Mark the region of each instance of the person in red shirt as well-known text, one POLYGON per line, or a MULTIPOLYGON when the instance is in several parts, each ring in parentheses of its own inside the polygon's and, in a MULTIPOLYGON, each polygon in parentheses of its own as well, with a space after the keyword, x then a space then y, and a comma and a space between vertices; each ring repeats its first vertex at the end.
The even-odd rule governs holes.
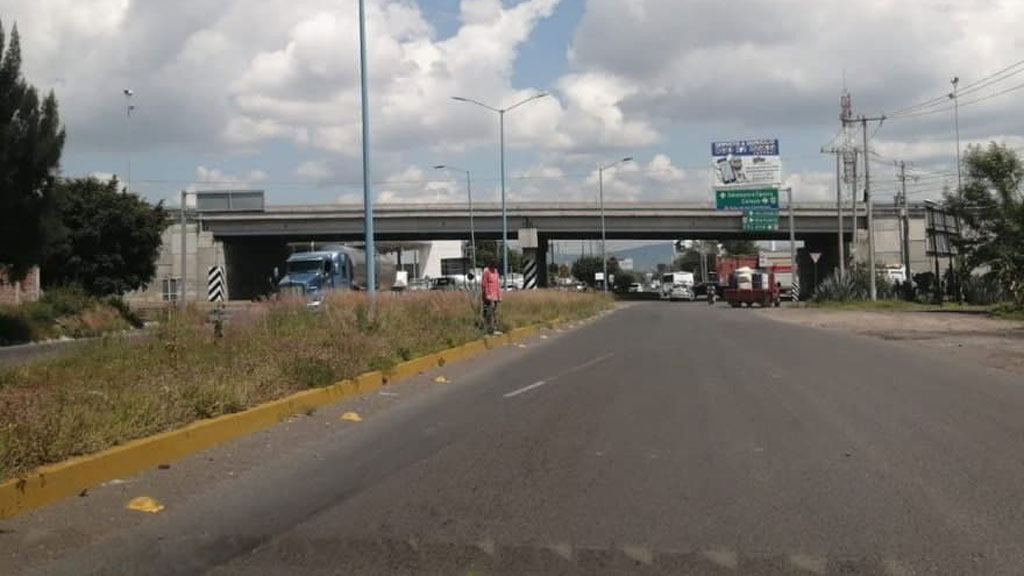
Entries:
POLYGON ((498 306, 501 301, 501 295, 500 278, 494 261, 490 261, 483 272, 481 282, 482 291, 484 320, 487 330, 492 334, 501 334, 498 330, 497 310, 498 306))

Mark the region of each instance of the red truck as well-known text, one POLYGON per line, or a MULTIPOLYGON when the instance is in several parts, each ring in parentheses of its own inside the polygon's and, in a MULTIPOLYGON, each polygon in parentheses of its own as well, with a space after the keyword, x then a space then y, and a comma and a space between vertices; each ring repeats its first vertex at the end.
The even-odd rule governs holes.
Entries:
POLYGON ((748 267, 742 267, 735 270, 729 277, 729 284, 724 293, 724 298, 730 306, 736 308, 745 305, 751 308, 755 303, 763 307, 780 306, 781 297, 780 288, 775 279, 775 274, 773 270, 766 272, 748 267))
POLYGON ((747 268, 756 269, 759 265, 759 256, 755 255, 723 256, 719 256, 716 261, 716 265, 717 277, 721 283, 726 283, 734 271, 740 268, 747 268))

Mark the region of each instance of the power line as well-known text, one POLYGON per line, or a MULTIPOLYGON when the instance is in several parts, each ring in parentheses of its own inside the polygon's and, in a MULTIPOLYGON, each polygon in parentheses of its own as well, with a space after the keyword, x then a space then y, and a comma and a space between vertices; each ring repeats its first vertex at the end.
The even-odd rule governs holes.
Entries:
MULTIPOLYGON (((988 95, 959 103, 959 107, 963 107, 977 104, 1020 89, 1024 88, 1024 82, 988 95)), ((899 120, 918 117, 947 112, 954 110, 955 105, 950 105, 940 108, 934 108, 892 117, 890 119, 899 120)))
MULTIPOLYGON (((1024 71, 1024 60, 1021 60, 964 86, 959 92, 960 96, 976 92, 984 88, 1003 81, 1024 71)), ((925 109, 932 108, 950 100, 950 94, 948 93, 900 109, 890 114, 891 118, 913 116, 925 109)))

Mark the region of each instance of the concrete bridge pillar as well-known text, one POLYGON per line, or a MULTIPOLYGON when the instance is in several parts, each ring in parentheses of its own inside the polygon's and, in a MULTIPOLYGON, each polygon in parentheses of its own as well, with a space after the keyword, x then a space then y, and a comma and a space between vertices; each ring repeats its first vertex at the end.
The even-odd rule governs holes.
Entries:
POLYGON ((813 237, 805 239, 805 247, 799 250, 797 256, 797 263, 799 272, 802 300, 812 298, 817 287, 815 281, 819 284, 824 280, 837 272, 839 265, 838 245, 835 237, 813 237), (813 262, 812 254, 820 254, 817 264, 813 262))
POLYGON ((540 237, 536 228, 521 228, 518 234, 518 240, 523 251, 523 265, 524 289, 535 289, 547 286, 547 264, 549 243, 548 239, 540 237))

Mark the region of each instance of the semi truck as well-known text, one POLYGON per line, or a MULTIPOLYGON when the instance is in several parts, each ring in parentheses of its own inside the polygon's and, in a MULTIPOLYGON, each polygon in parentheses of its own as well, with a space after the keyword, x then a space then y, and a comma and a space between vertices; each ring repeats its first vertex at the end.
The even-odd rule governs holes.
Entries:
MULTIPOLYGON (((317 303, 321 301, 325 293, 334 290, 366 290, 367 262, 365 251, 360 248, 336 245, 313 251, 297 252, 290 255, 285 264, 285 274, 277 283, 279 293, 286 296, 303 296, 317 303)), ((386 261, 378 255, 375 259, 376 282, 378 290, 390 290, 394 285, 396 277, 396 266, 386 261)))

